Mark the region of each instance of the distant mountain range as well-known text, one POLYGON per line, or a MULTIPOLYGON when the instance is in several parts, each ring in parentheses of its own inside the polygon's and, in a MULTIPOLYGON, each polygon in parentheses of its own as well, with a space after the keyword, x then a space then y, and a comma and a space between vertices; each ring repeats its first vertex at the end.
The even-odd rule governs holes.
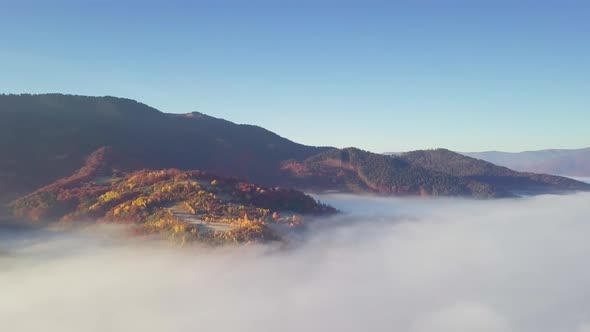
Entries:
POLYGON ((516 153, 496 151, 460 153, 468 156, 484 160, 499 165, 505 166, 515 170, 522 171, 560 175, 582 177, 590 177, 590 147, 581 149, 553 149, 533 151, 518 152, 516 153))
POLYGON ((442 195, 488 197, 509 197, 516 192, 541 192, 571 190, 590 190, 589 185, 562 177, 517 172, 446 150, 417 151, 395 156, 380 155, 353 148, 341 149, 300 145, 258 126, 236 124, 199 113, 179 114, 167 114, 133 100, 111 97, 93 97, 52 94, 37 95, 0 95, 0 203, 6 203, 76 172, 92 153, 106 147, 118 158, 112 162, 122 174, 146 168, 159 169, 201 170, 226 177, 233 177, 271 187, 280 186, 312 191, 368 192, 399 195, 442 195))

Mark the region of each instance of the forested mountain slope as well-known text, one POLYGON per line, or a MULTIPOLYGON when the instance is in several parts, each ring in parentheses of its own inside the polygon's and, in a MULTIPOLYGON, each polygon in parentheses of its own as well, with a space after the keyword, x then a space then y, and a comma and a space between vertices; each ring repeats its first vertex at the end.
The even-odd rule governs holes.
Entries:
POLYGON ((481 160, 469 157, 444 149, 437 149, 435 150, 422 150, 404 153, 398 157, 420 167, 450 175, 457 176, 491 185, 500 190, 515 192, 526 192, 530 193, 575 190, 590 190, 590 185, 564 177, 526 172, 519 172, 481 160))
POLYGON ((302 227, 309 218, 336 213, 333 208, 316 202, 313 198, 299 191, 288 189, 263 187, 233 178, 226 178, 197 170, 185 171, 174 169, 125 172, 120 171, 119 157, 109 148, 102 148, 90 155, 83 167, 70 176, 59 180, 18 199, 10 204, 10 210, 15 219, 39 222, 51 222, 60 221, 63 226, 74 226, 97 222, 133 224, 136 232, 150 236, 168 236, 175 240, 183 242, 197 240, 213 243, 280 240, 282 231, 302 227))
POLYGON ((311 188, 315 190, 337 190, 347 192, 372 192, 384 194, 408 195, 457 196, 488 197, 509 197, 518 194, 529 194, 583 190, 590 190, 587 184, 563 177, 540 174, 518 172, 483 161, 461 155, 444 149, 430 150, 420 150, 397 155, 387 155, 377 154, 353 148, 336 149, 318 154, 303 161, 287 161, 281 166, 292 186, 299 188, 311 188))
POLYGON ((352 148, 339 150, 334 148, 306 146, 291 141, 258 126, 236 124, 199 113, 179 114, 167 114, 133 100, 111 97, 93 97, 52 94, 38 95, 0 95, 0 205, 72 174, 96 151, 108 149, 114 170, 124 173, 144 169, 160 169, 199 170, 269 186, 283 186, 312 191, 368 192, 395 195, 438 195, 492 197, 511 196, 513 192, 547 192, 569 190, 588 190, 588 185, 565 178, 518 172, 444 150, 418 151, 395 156, 385 156, 352 148))
POLYGON ((170 168, 211 170, 223 176, 233 176, 256 182, 271 184, 277 181, 281 161, 288 159, 303 159, 328 149, 297 144, 260 127, 249 125, 240 125, 198 113, 182 114, 167 114, 133 100, 111 97, 93 97, 52 94, 39 95, 0 95, 0 175, 1 201, 7 201, 70 174, 83 165, 85 158, 101 147, 107 146, 125 157, 128 162, 138 168, 170 168))
POLYGON ((501 192, 489 185, 417 166, 399 157, 377 154, 354 148, 337 149, 319 154, 302 162, 292 161, 283 164, 283 170, 290 173, 293 178, 293 185, 297 187, 311 186, 319 190, 334 190, 358 192, 374 192, 383 194, 406 195, 498 197, 511 196, 506 192, 501 192))

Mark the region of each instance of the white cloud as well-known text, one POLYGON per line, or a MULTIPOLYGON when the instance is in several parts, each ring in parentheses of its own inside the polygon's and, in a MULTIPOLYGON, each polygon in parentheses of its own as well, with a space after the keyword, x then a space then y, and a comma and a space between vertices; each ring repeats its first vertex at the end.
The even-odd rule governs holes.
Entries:
POLYGON ((171 248, 165 244, 144 244, 126 241, 111 241, 89 234, 40 236, 33 241, 21 242, 22 234, 0 244, 0 331, 7 331, 278 331, 367 331, 458 332, 466 331, 515 332, 586 331, 590 309, 590 266, 586 263, 590 252, 590 194, 568 196, 545 196, 516 200, 479 201, 442 199, 393 199, 347 196, 324 196, 320 198, 345 210, 346 214, 316 223, 304 236, 287 247, 257 245, 234 248, 171 248))

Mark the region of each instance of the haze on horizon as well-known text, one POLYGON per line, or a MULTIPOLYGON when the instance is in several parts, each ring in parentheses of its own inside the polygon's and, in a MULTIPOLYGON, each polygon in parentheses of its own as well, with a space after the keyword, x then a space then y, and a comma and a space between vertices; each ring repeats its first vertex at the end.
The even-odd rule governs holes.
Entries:
POLYGON ((579 1, 425 1, 421 2, 341 1, 252 1, 109 1, 87 2, 62 0, 54 1, 12 1, 0 5, 0 28, 7 33, 0 46, 0 93, 33 93, 54 92, 88 95, 111 95, 135 99, 166 112, 181 113, 196 111, 237 122, 259 125, 300 143, 341 147, 354 146, 375 152, 398 151, 442 147, 457 151, 520 151, 553 148, 581 148, 590 146, 588 123, 590 76, 590 47, 586 36, 590 28, 590 3, 579 1))

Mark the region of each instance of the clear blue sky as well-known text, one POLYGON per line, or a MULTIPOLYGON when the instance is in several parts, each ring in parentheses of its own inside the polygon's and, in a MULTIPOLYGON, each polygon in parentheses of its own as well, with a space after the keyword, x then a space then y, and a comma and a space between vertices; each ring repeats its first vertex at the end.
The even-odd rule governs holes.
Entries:
POLYGON ((511 151, 547 148, 573 148, 590 146, 590 1, 475 1, 286 1, 44 1, 17 0, 0 2, 0 92, 57 92, 90 95, 110 95, 133 98, 167 112, 181 113, 197 111, 238 122, 260 125, 296 141, 312 145, 354 146, 378 152, 440 147, 466 151, 497 149, 511 151))

